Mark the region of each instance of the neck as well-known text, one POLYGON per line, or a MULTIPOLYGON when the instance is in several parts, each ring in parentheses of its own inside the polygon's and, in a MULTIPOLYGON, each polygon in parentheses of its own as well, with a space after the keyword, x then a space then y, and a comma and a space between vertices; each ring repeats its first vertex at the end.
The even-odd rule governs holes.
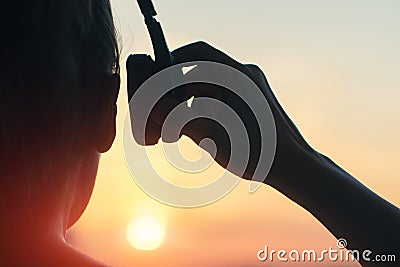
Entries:
POLYGON ((85 160, 79 160, 74 166, 65 164, 65 168, 59 168, 46 172, 47 177, 42 177, 44 172, 37 171, 38 176, 32 176, 32 171, 13 172, 13 176, 9 179, 0 179, 0 266, 103 266, 92 261, 69 246, 65 241, 65 237, 68 226, 79 218, 88 202, 93 187, 95 174, 97 169, 98 155, 97 153, 85 160))
POLYGON ((99 267, 104 265, 96 262, 75 250, 65 242, 65 236, 69 221, 70 205, 71 202, 60 196, 59 201, 50 200, 37 197, 27 203, 27 200, 8 202, 13 204, 2 210, 0 225, 0 234, 2 238, 0 240, 0 266, 78 266, 99 267))
POLYGON ((49 197, 50 194, 43 191, 39 194, 35 195, 31 195, 28 197, 14 192, 12 200, 3 200, 4 205, 1 211, 0 232, 2 237, 0 243, 7 243, 9 247, 14 247, 28 248, 28 246, 36 245, 39 243, 51 243, 57 240, 63 242, 66 232, 70 208, 68 202, 64 200, 64 196, 60 194, 57 199, 49 197))
POLYGON ((22 266, 29 262, 35 262, 46 267, 46 264, 42 264, 52 255, 56 257, 60 256, 61 248, 66 245, 65 239, 72 199, 74 194, 67 195, 51 186, 35 185, 33 189, 16 183, 4 189, 1 196, 0 221, 0 233, 1 237, 0 242, 0 265, 15 266, 15 265, 22 266))

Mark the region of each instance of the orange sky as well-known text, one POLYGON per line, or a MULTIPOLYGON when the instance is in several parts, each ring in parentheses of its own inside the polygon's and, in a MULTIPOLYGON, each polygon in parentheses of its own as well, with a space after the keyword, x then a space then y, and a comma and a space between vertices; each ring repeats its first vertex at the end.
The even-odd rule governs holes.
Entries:
MULTIPOLYGON (((318 150, 326 154, 372 189, 396 205, 400 206, 398 155, 400 130, 398 101, 400 94, 398 69, 400 38, 396 33, 400 20, 394 11, 400 9, 397 1, 362 1, 334 1, 254 1, 250 3, 225 1, 177 1, 155 1, 171 48, 199 39, 206 40, 244 62, 251 62, 260 65, 266 73, 277 97, 310 143, 318 150), (213 4, 213 8, 206 8, 209 2, 213 4)), ((80 249, 114 266, 264 266, 257 261, 256 252, 266 245, 275 249, 323 249, 336 246, 336 241, 325 228, 304 210, 267 186, 263 186, 254 194, 247 194, 248 183, 243 181, 233 191, 220 201, 204 207, 191 209, 174 208, 159 203, 142 192, 132 179, 125 163, 122 148, 122 129, 127 103, 125 85, 125 72, 118 104, 118 130, 116 142, 110 151, 103 155, 93 196, 82 218, 69 232, 68 240, 80 249), (131 219, 141 215, 152 215, 166 226, 166 235, 163 245, 154 251, 139 251, 130 246, 125 236, 125 230, 131 219)), ((135 1, 113 0, 113 5, 122 38, 124 60, 129 53, 151 52, 151 47, 135 1)), ((267 266, 284 266, 276 262, 267 266)), ((339 262, 331 266, 341 266, 339 262)))

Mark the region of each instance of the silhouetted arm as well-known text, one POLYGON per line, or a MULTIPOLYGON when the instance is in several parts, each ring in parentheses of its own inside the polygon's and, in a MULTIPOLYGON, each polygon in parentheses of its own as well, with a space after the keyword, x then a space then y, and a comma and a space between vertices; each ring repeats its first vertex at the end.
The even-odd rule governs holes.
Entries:
POLYGON ((262 71, 257 66, 250 66, 255 80, 266 97, 274 114, 278 135, 277 150, 272 168, 265 182, 307 210, 327 228, 336 238, 344 238, 348 243, 347 248, 360 250, 360 262, 365 266, 374 266, 378 263, 364 261, 361 254, 366 249, 372 251, 372 255, 366 255, 372 260, 377 254, 396 254, 397 263, 399 262, 400 226, 400 210, 373 192, 327 157, 317 152, 305 141, 300 132, 285 112, 274 95, 262 71))
MULTIPOLYGON (((273 93, 261 69, 253 65, 244 65, 234 60, 220 51, 203 42, 198 42, 178 49, 173 52, 176 63, 195 61, 214 61, 234 67, 247 75, 256 83, 267 101, 274 116, 277 138, 276 152, 272 167, 264 182, 279 191, 311 213, 318 220, 337 238, 343 238, 347 240, 349 249, 359 249, 361 254, 364 249, 370 249, 374 254, 368 255, 371 259, 377 254, 396 254, 397 264, 400 260, 398 252, 400 241, 400 213, 399 209, 383 199, 367 188, 329 159, 313 149, 302 136, 300 132, 288 116, 273 93)), ((183 133, 197 143, 206 138, 211 138, 215 143, 218 150, 215 159, 222 167, 227 167, 230 158, 230 149, 229 136, 213 122, 203 120, 186 127, 183 133)), ((229 171, 245 179, 250 179, 259 160, 260 134, 253 130, 259 126, 247 120, 249 126, 250 155, 249 163, 245 173, 236 172, 235 166, 230 167, 229 171)), ((207 96, 221 99, 228 104, 232 104, 233 96, 225 91, 207 84, 206 86, 188 87, 188 95, 194 95, 207 96)), ((243 119, 251 118, 245 109, 238 111, 236 103, 233 104, 243 119)), ((364 266, 373 266, 374 262, 367 263, 360 259, 364 266)), ((245 103, 251 107, 255 103, 245 103)))
POLYGON ((348 241, 347 249, 358 249, 360 253, 360 262, 365 266, 373 266, 377 262, 364 262, 361 253, 367 249, 373 252, 365 255, 373 260, 376 254, 396 254, 397 264, 399 259, 400 229, 400 212, 398 208, 389 203, 367 188, 329 159, 319 153, 309 157, 308 161, 302 160, 303 168, 299 168, 289 176, 282 176, 277 179, 267 180, 267 183, 310 212, 316 218, 337 238, 343 238, 348 241))

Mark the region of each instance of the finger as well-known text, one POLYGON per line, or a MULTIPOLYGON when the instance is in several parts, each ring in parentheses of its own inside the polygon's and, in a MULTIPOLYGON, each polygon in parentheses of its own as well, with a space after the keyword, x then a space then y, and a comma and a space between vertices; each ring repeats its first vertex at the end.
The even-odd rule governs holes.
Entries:
POLYGON ((232 58, 221 51, 202 41, 198 41, 200 42, 193 43, 179 48, 173 51, 172 53, 174 57, 174 62, 178 64, 187 62, 196 61, 209 61, 224 64, 232 67, 248 75, 250 74, 249 70, 242 64, 232 58))
POLYGON ((154 107, 150 115, 150 119, 152 123, 153 127, 151 130, 154 136, 154 131, 163 142, 170 143, 176 142, 182 135, 181 131, 188 118, 197 118, 198 116, 194 108, 189 107, 186 100, 184 101, 179 100, 172 94, 168 94, 160 99, 160 100, 154 107))

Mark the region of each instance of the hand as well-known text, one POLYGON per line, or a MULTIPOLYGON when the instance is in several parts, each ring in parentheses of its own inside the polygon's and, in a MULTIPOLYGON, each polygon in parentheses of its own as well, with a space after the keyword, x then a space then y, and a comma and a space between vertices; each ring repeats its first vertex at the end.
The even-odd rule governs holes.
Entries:
MULTIPOLYGON (((398 233, 399 217, 399 209, 381 198, 363 185, 328 158, 318 153, 309 146, 274 96, 263 73, 257 66, 241 64, 218 50, 202 42, 181 47, 173 52, 176 64, 195 61, 212 61, 230 66, 244 73, 256 83, 259 90, 271 109, 276 127, 277 143, 275 156, 272 167, 264 182, 270 185, 307 210, 338 238, 346 238, 349 249, 357 249, 361 251, 367 248, 374 252, 391 254, 397 249, 399 241, 398 233)), ((218 163, 233 173, 243 178, 252 179, 253 172, 259 161, 260 149, 260 136, 266 133, 260 132, 256 121, 249 108, 256 104, 250 102, 244 103, 236 96, 223 88, 207 84, 194 84, 178 88, 161 98, 151 113, 146 129, 146 135, 144 139, 134 133, 135 140, 142 145, 156 144, 160 137, 166 142, 175 142, 174 136, 167 133, 161 134, 161 128, 167 116, 177 105, 191 96, 200 97, 204 96, 217 99, 229 105, 241 119, 249 131, 247 137, 250 142, 250 157, 247 168, 243 175, 237 166, 226 166, 230 159, 231 149, 228 133, 216 122, 206 119, 196 119, 185 125, 181 133, 189 137, 206 150, 210 152, 218 163), (217 153, 213 155, 213 147, 201 142, 205 138, 210 138, 216 143, 217 153)), ((130 86, 130 97, 141 83, 157 71, 151 60, 146 64, 137 64, 137 74, 140 78, 134 86, 130 86)), ((195 99, 192 107, 184 112, 198 112, 195 99)), ((220 110, 210 105, 208 109, 214 112, 216 118, 220 110)), ((360 262, 365 266, 375 266, 374 262, 360 262)), ((207 70, 195 68, 192 74, 196 76, 196 70, 206 72, 207 70)), ((170 131, 176 130, 180 125, 171 125, 170 131)), ((143 102, 137 104, 143 107, 143 102)))
MULTIPOLYGON (((319 156, 305 141, 296 127, 286 114, 273 94, 263 73, 257 66, 241 64, 220 51, 203 42, 198 42, 180 48, 172 52, 176 64, 194 61, 210 61, 224 64, 239 70, 255 82, 269 105, 275 120, 277 139, 276 155, 266 183, 272 184, 279 179, 292 177, 299 169, 309 165, 312 159, 319 156)), ((264 164, 259 161, 261 149, 261 138, 264 133, 260 132, 257 122, 251 110, 253 103, 245 103, 230 91, 218 86, 207 84, 194 84, 177 88, 175 93, 167 94, 156 106, 150 117, 151 121, 149 129, 146 133, 146 145, 155 143, 160 137, 165 141, 173 142, 177 140, 168 140, 168 136, 161 136, 161 127, 166 117, 174 107, 191 96, 200 97, 208 97, 220 100, 233 108, 248 129, 248 135, 250 150, 248 165, 244 173, 235 166, 230 166, 227 170, 246 179, 251 179, 257 164, 264 164), (180 100, 175 96, 181 96, 180 100)), ((229 135, 219 123, 209 119, 200 118, 190 122, 182 129, 182 133, 190 138, 204 149, 212 153, 215 147, 202 143, 203 139, 208 138, 212 139, 216 146, 215 160, 223 167, 227 167, 231 155, 229 135)), ((209 107, 214 113, 218 114, 218 108, 209 107)), ((191 112, 196 112, 196 99, 191 112)))

